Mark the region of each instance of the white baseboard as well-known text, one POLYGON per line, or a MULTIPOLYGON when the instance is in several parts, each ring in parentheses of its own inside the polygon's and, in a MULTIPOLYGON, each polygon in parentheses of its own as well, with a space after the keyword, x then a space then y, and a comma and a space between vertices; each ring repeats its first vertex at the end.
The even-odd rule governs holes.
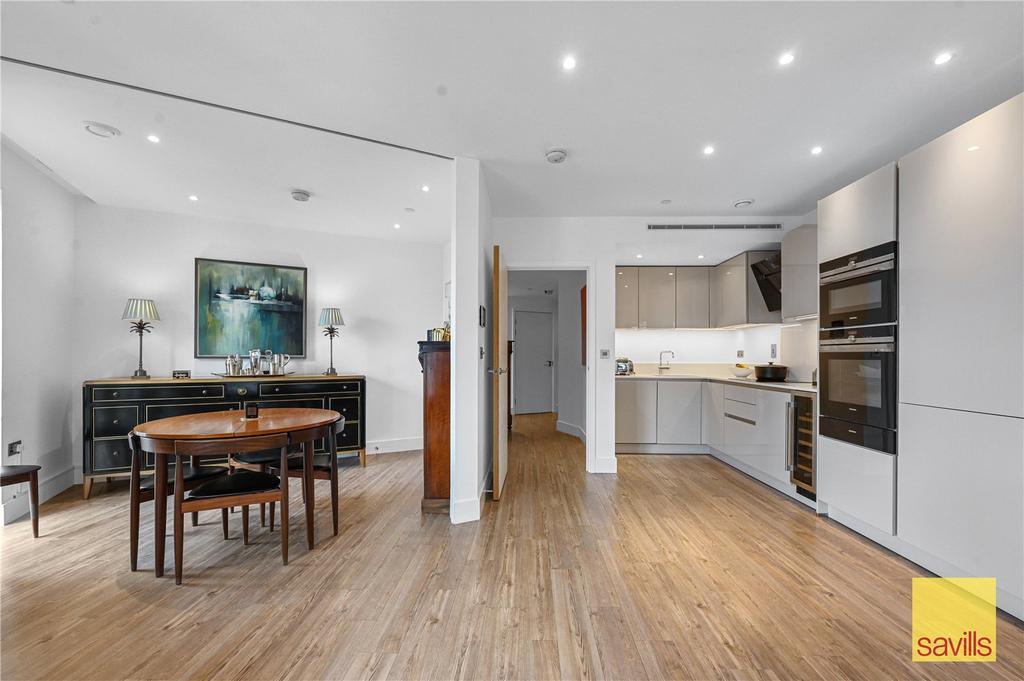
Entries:
POLYGON ((652 444, 638 444, 616 443, 616 454, 709 454, 709 446, 700 444, 684 445, 652 444))
POLYGON ((469 522, 479 521, 482 513, 482 508, 486 493, 485 489, 478 498, 470 498, 450 501, 450 519, 452 524, 459 524, 469 522))
POLYGON ((610 457, 597 457, 593 468, 587 470, 588 473, 611 474, 617 474, 617 460, 614 455, 610 457))
POLYGON ((557 431, 579 438, 585 445, 586 439, 585 431, 580 426, 561 420, 556 420, 556 429, 557 431))
MULTIPOLYGON (((70 467, 39 482, 39 503, 41 504, 67 489, 75 484, 74 468, 70 467)), ((25 491, 3 504, 3 524, 8 524, 29 514, 29 497, 26 483, 24 483, 25 491)))
POLYGON ((372 454, 409 451, 416 450, 422 450, 423 446, 423 437, 409 437, 384 440, 367 441, 366 446, 366 450, 367 454, 372 454))

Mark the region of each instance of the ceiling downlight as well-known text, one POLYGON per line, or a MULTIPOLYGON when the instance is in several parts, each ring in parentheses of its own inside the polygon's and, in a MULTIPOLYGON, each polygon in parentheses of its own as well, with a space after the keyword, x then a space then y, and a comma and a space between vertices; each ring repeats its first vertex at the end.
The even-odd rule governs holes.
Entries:
POLYGON ((83 121, 83 124, 86 131, 96 136, 109 139, 118 137, 122 134, 120 130, 110 125, 104 123, 93 121, 83 121))

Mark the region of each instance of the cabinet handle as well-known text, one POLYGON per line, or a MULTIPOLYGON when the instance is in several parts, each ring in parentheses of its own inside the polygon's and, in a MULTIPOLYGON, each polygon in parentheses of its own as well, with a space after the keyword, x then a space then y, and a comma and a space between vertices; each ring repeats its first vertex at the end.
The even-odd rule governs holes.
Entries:
POLYGON ((279 392, 279 388, 275 387, 274 390, 275 393, 279 392))
POLYGON ((115 425, 119 424, 119 419, 114 418, 112 423, 115 425))
POLYGON ((756 426, 756 422, 752 420, 734 415, 725 411, 724 415, 725 417, 748 424, 752 426, 756 426))
POLYGON ((247 395, 248 392, 246 388, 243 387, 238 389, 238 394, 242 396, 247 395))
POLYGON ((114 391, 112 394, 113 397, 117 397, 119 396, 119 392, 118 391, 114 391))
POLYGON ((786 410, 787 417, 785 435, 786 459, 786 470, 791 472, 793 469, 795 454, 793 444, 793 429, 794 425, 793 410, 793 404, 791 400, 786 403, 787 411, 786 410))
POLYGON ((207 394, 207 390, 205 389, 204 388, 201 392, 202 395, 206 395, 207 394))

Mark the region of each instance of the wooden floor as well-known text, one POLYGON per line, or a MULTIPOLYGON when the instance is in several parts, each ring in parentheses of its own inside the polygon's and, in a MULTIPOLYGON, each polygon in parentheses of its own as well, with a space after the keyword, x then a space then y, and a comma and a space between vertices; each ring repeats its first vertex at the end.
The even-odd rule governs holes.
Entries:
MULTIPOLYGON (((554 419, 544 415, 518 418, 510 442, 510 474, 503 501, 486 505, 482 522, 452 527, 446 517, 420 515, 421 465, 415 453, 372 456, 367 468, 342 469, 342 533, 331 537, 327 482, 317 482, 318 547, 307 552, 297 483, 293 485, 291 564, 279 564, 278 534, 254 527, 252 546, 241 545, 238 514, 232 516, 232 539, 223 541, 217 512, 201 513, 202 526, 185 530, 185 585, 152 577, 152 542, 142 542, 139 573, 129 572, 127 491, 100 487, 89 502, 73 489, 42 507, 41 538, 32 540, 28 522, 15 523, 0 532, 0 678, 11 679, 529 678, 944 679, 1024 677, 1024 639, 1019 624, 1000 619, 997 664, 915 664, 910 662, 910 580, 924 571, 706 456, 620 456, 618 476, 586 475, 579 441, 554 431, 554 419)), ((149 529, 153 505, 147 504, 142 526, 149 529)))

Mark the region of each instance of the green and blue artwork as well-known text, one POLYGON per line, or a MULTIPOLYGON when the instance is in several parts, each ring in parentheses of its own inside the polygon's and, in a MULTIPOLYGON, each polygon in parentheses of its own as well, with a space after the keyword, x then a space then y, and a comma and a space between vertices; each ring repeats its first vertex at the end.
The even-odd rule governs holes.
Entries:
POLYGON ((305 268, 196 258, 195 266, 195 358, 221 358, 235 353, 243 354, 252 349, 268 350, 297 357, 305 357, 305 320, 307 272, 305 268))

